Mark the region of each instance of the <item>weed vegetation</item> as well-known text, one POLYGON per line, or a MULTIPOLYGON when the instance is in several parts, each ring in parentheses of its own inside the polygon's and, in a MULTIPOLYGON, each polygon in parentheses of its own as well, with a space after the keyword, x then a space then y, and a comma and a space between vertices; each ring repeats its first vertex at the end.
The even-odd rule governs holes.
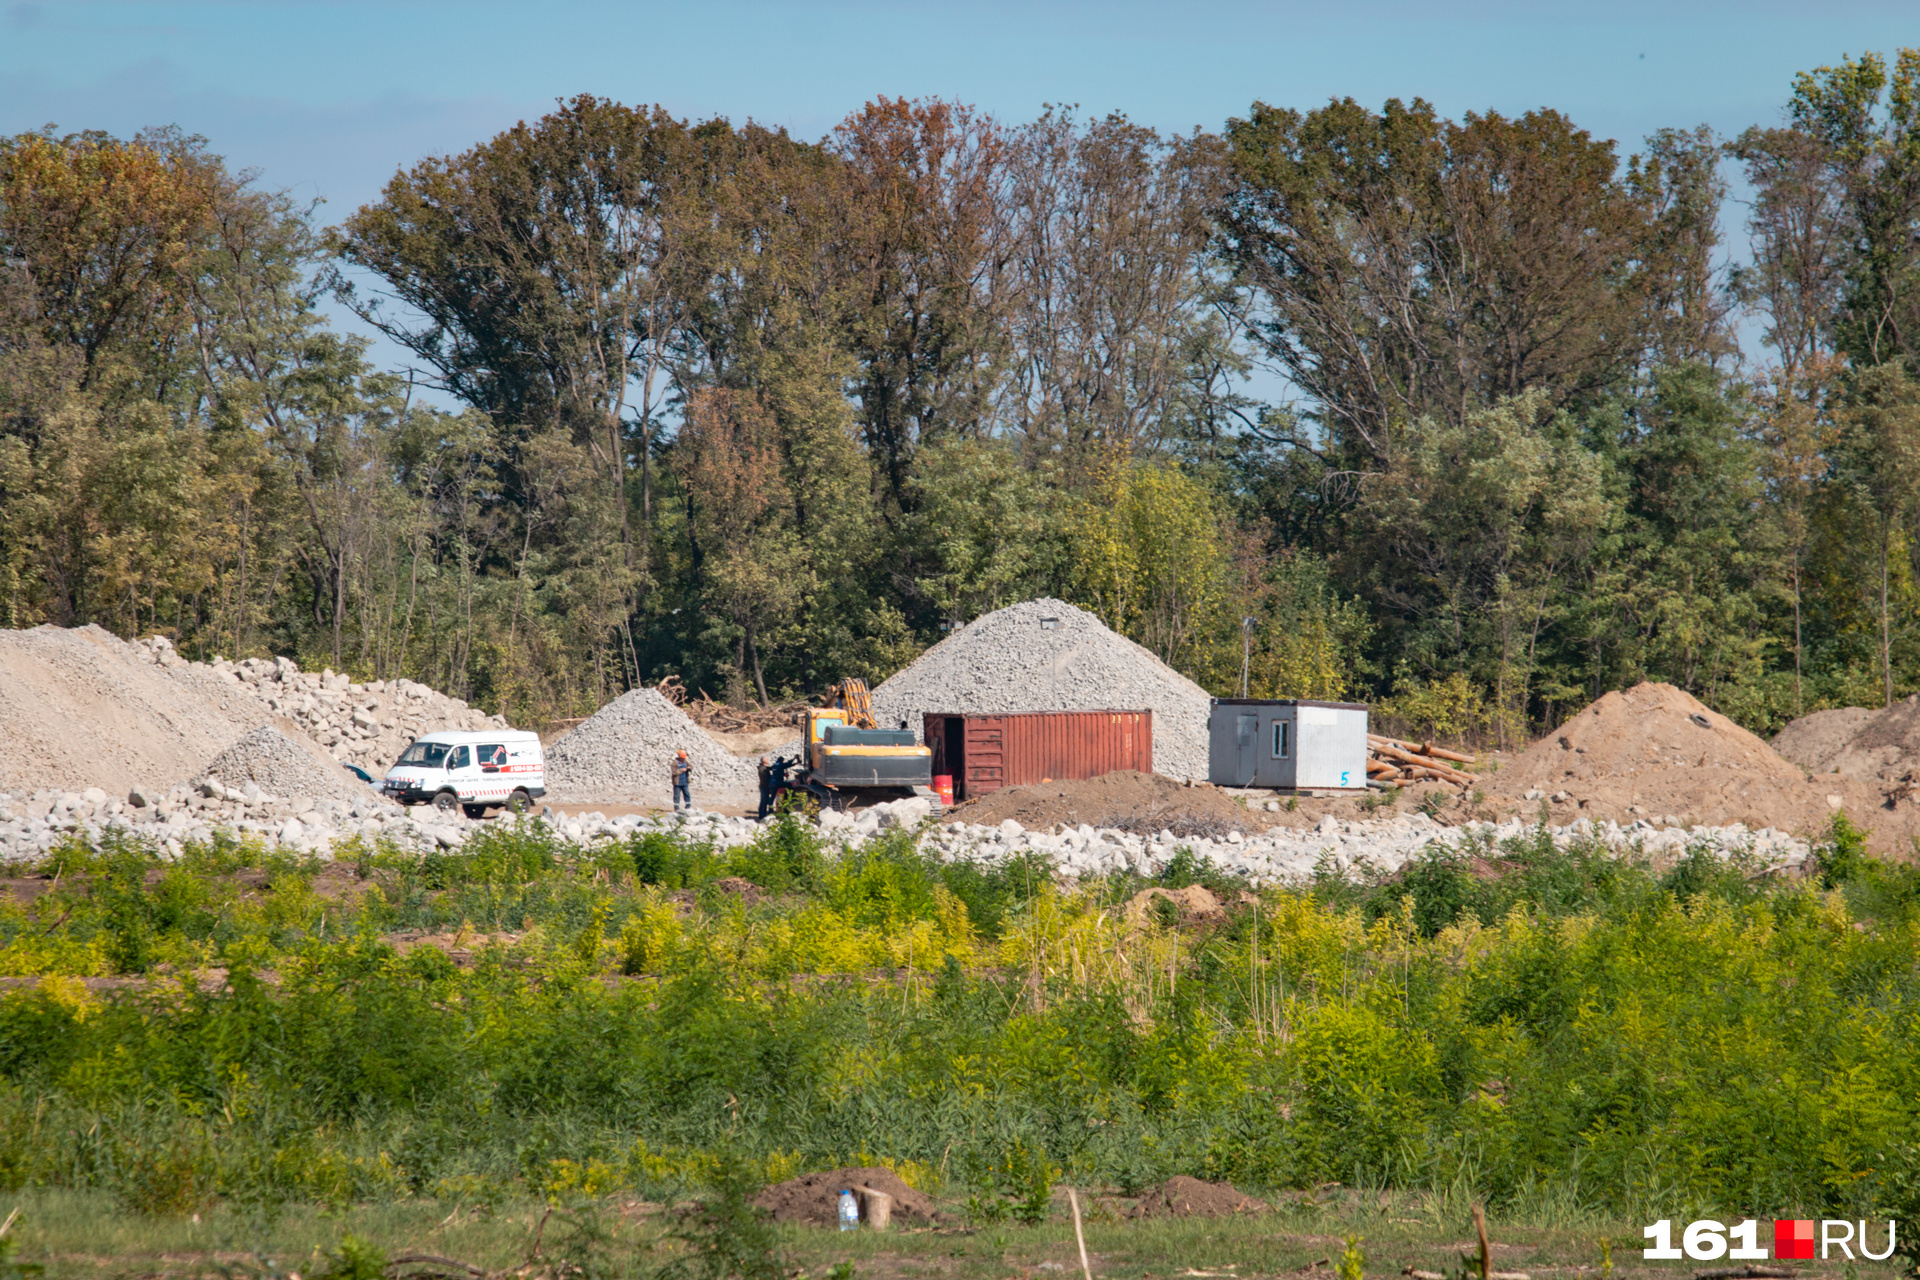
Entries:
POLYGON ((751 1187, 811 1169, 883 1163, 986 1229, 1017 1231, 1044 1220, 1055 1182, 1130 1191, 1182 1172, 1259 1191, 1340 1184, 1491 1206, 1529 1220, 1768 1215, 1920 1219, 1920 873, 1869 857, 1842 818, 1809 877, 1781 879, 1701 851, 1668 866, 1534 837, 1431 856, 1398 875, 1253 891, 1183 854, 1154 882, 1127 876, 1062 885, 1038 862, 942 864, 900 831, 843 855, 790 819, 731 852, 672 834, 573 846, 536 820, 492 824, 454 855, 355 845, 330 864, 221 840, 167 862, 133 839, 61 846, 36 870, 46 891, 0 908, 0 1188, 34 1197, 78 1196, 139 1215, 296 1214, 420 1200, 480 1220, 510 1204, 574 1206, 617 1195, 667 1201, 712 1186, 705 1213, 739 1217, 689 1241, 681 1268, 694 1275, 750 1274, 751 1187), (1224 918, 1126 909, 1142 889, 1201 883, 1229 904, 1224 918))

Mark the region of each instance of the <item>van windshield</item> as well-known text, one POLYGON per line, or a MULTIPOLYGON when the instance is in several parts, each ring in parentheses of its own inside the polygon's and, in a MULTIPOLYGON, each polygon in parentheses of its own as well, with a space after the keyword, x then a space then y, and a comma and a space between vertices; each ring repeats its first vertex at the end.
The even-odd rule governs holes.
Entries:
POLYGON ((402 765, 417 765, 432 768, 443 768, 450 744, 433 742, 414 742, 397 761, 402 765))

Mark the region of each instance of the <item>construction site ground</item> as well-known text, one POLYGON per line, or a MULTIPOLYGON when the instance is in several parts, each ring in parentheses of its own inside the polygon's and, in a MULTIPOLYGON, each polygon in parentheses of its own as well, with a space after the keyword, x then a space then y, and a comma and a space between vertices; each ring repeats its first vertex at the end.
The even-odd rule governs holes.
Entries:
MULTIPOLYGON (((141 1276, 317 1274, 344 1235, 352 1234, 392 1257, 428 1255, 469 1265, 487 1275, 551 1276, 566 1259, 567 1226, 551 1206, 537 1200, 485 1206, 418 1197, 338 1208, 291 1204, 277 1211, 269 1234, 255 1211, 221 1206, 193 1219, 129 1215, 103 1194, 31 1190, 19 1191, 21 1255, 46 1260, 48 1280, 141 1276)), ((1138 1199, 1097 1187, 1080 1190, 1088 1269, 1103 1280, 1242 1280, 1286 1276, 1331 1280, 1348 1238, 1358 1239, 1369 1277, 1397 1277, 1414 1270, 1458 1276, 1465 1257, 1477 1269, 1477 1246, 1466 1206, 1425 1197, 1359 1193, 1333 1187, 1283 1197, 1264 1211, 1221 1217, 1128 1216, 1138 1199)), ((789 1274, 824 1275, 845 1262, 861 1280, 1070 1280, 1083 1274, 1071 1213, 1062 1188, 1042 1225, 955 1222, 874 1232, 785 1224, 777 1227, 789 1274)), ((1489 1222, 1491 1267, 1534 1280, 1676 1280, 1693 1275, 1700 1263, 1643 1263, 1641 1223, 1588 1220, 1545 1226, 1496 1218, 1489 1222)), ((677 1255, 665 1204, 612 1198, 597 1209, 608 1257, 596 1274, 638 1274, 677 1255)), ((1890 1263, 1789 1263, 1793 1277, 1875 1280, 1900 1274, 1890 1263)))

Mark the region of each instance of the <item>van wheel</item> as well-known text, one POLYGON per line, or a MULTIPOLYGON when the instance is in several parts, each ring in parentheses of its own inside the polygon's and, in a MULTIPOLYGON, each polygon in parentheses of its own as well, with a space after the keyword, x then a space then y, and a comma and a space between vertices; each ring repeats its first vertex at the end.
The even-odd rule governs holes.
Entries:
POLYGON ((478 820, 484 819, 488 811, 488 806, 472 804, 462 806, 465 814, 469 819, 478 820))
POLYGON ((449 791, 443 791, 436 794, 432 801, 433 807, 438 811, 444 813, 450 813, 460 806, 456 793, 449 791))
POLYGON ((514 814, 524 814, 532 808, 532 800, 530 794, 524 790, 515 790, 510 796, 507 802, 507 809, 514 814))

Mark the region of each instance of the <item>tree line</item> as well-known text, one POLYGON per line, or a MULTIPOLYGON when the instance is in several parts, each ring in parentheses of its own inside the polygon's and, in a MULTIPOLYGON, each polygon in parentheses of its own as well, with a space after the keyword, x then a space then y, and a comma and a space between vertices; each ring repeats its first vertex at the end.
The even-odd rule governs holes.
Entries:
POLYGON ((1888 701, 1920 686, 1920 384, 1920 50, 1801 73, 1777 121, 1724 140, 1705 128, 1660 130, 1628 156, 1553 109, 1444 119, 1426 102, 1252 108, 1217 131, 1176 135, 1058 107, 1017 125, 950 101, 876 100, 812 143, 751 122, 691 121, 582 94, 461 154, 422 159, 337 225, 226 165, 204 140, 161 128, 127 139, 49 129, 0 140, 0 605, 7 626, 100 624, 122 634, 163 631, 191 655, 281 653, 377 679, 408 674, 526 722, 565 717, 670 674, 739 703, 813 693, 844 674, 883 678, 956 623, 1043 592, 1080 603, 1217 693, 1369 698, 1432 730, 1518 738, 1613 686, 1663 678, 1761 730, 1819 706, 1888 701), (329 297, 405 350, 407 370, 376 370, 366 342, 325 322, 329 297), (1744 253, 1720 242, 1730 171, 1745 175, 1744 253), (1765 351, 1742 355, 1740 323, 1757 326, 1765 351), (1259 368, 1285 396, 1250 395, 1259 368))

